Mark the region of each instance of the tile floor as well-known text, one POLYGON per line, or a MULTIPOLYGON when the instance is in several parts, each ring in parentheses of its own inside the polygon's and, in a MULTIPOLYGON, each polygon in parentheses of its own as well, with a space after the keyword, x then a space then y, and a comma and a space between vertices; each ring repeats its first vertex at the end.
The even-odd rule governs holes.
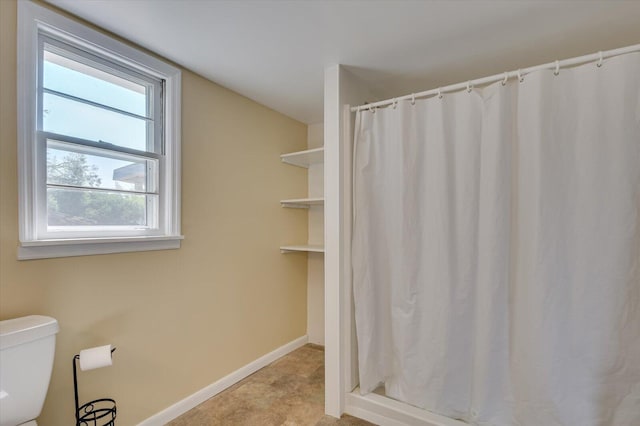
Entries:
POLYGON ((169 426, 198 426, 202 425, 247 426, 327 426, 331 425, 354 426, 365 426, 373 424, 363 420, 348 416, 337 419, 324 415, 324 350, 320 346, 308 344, 278 360, 210 399, 169 423, 169 426))

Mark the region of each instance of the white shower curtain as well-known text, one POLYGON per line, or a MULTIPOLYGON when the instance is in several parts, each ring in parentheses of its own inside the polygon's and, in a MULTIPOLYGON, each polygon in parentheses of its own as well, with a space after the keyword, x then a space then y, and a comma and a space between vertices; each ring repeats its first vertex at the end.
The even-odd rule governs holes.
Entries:
POLYGON ((569 69, 535 72, 518 81, 426 99, 377 110, 359 112, 356 119, 354 171, 353 278, 361 392, 368 393, 383 384, 388 397, 477 425, 522 426, 640 426, 640 54, 630 54, 605 61, 601 68, 592 63, 569 69))

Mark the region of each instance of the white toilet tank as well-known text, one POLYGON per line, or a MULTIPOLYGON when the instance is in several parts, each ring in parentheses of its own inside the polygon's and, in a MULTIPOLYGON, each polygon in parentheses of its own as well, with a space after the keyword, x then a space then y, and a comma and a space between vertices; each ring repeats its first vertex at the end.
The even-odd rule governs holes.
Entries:
POLYGON ((59 329, 57 321, 51 317, 33 315, 9 320, 0 321, 0 426, 15 426, 35 419, 40 415, 50 381, 55 351, 55 335, 59 329))

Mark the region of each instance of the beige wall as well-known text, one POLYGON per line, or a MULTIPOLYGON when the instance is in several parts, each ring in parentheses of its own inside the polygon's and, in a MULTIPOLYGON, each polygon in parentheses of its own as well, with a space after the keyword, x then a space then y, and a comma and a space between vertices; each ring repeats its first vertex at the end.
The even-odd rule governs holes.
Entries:
POLYGON ((280 165, 279 153, 306 149, 306 126, 223 88, 188 71, 183 71, 183 143, 182 230, 186 237, 180 250, 25 261, 17 261, 18 225, 16 150, 16 1, 0 0, 0 319, 33 314, 51 315, 60 322, 52 381, 40 422, 41 426, 73 424, 72 356, 83 348, 112 343, 117 347, 113 367, 81 373, 81 400, 110 396, 118 402, 118 425, 133 425, 279 346, 305 334, 307 261, 305 256, 282 256, 278 250, 280 243, 307 240, 307 218, 278 206, 283 194, 303 194, 307 188, 306 170, 280 165))

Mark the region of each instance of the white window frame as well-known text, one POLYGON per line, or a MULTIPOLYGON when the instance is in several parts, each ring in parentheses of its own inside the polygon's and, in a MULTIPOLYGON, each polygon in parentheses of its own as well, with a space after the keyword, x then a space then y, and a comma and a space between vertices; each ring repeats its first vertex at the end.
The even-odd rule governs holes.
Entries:
POLYGON ((179 69, 152 56, 44 7, 26 0, 18 2, 18 98, 18 173, 19 195, 19 235, 18 260, 168 249, 178 249, 183 238, 180 232, 181 96, 181 73, 179 69), (41 168, 46 151, 38 148, 38 136, 37 132, 39 37, 41 33, 80 48, 88 52, 138 72, 164 80, 163 95, 164 151, 159 158, 159 217, 158 230, 152 234, 127 236, 117 232, 110 234, 101 233, 63 238, 53 238, 37 229, 42 219, 42 206, 38 206, 38 195, 46 190, 46 180, 41 168))

